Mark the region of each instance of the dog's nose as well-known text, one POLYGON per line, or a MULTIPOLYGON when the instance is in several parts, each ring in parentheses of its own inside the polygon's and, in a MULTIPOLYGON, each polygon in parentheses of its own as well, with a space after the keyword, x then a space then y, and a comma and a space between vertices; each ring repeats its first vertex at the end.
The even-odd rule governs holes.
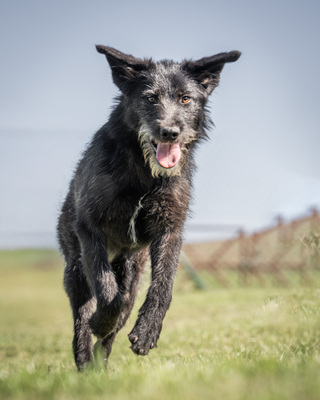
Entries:
POLYGON ((178 128, 161 128, 160 131, 160 136, 162 140, 169 141, 175 141, 178 137, 180 132, 178 128))

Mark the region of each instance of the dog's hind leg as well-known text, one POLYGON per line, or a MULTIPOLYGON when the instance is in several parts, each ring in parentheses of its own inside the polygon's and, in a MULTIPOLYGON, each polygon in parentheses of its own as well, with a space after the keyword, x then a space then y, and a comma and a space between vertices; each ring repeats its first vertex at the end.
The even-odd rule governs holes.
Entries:
POLYGON ((69 193, 67 200, 64 205, 58 223, 58 236, 60 247, 65 259, 66 263, 64 274, 64 286, 70 301, 73 314, 74 326, 73 351, 76 365, 79 370, 83 369, 92 359, 93 343, 90 328, 88 322, 93 312, 95 302, 92 291, 90 289, 83 270, 83 266, 81 260, 81 250, 79 241, 73 230, 73 221, 75 217, 73 207, 72 195, 69 193))
POLYGON ((82 270, 82 266, 80 260, 76 260, 75 262, 68 262, 66 266, 64 277, 64 283, 66 291, 68 295, 73 313, 74 325, 73 349, 75 362, 78 369, 81 370, 91 361, 93 353, 93 344, 91 332, 88 322, 92 315, 95 302, 85 277, 82 270))

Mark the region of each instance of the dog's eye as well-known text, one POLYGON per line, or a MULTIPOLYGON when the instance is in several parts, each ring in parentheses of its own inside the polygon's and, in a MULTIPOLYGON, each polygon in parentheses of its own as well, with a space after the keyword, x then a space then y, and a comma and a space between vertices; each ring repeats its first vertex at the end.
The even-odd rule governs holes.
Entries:
POLYGON ((156 103, 156 101, 157 101, 155 96, 151 96, 147 97, 147 100, 151 103, 156 103))
POLYGON ((183 96, 181 100, 183 104, 189 103, 191 99, 189 96, 183 96))

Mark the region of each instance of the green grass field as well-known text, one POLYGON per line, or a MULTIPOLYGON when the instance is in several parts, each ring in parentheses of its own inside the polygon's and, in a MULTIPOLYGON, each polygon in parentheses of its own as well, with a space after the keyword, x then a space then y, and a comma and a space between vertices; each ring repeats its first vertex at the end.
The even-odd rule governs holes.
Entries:
POLYGON ((157 349, 144 358, 135 356, 130 350, 127 335, 134 323, 138 308, 142 303, 147 284, 147 275, 143 283, 136 307, 126 326, 119 334, 111 355, 107 372, 100 364, 81 374, 76 371, 71 350, 72 332, 72 321, 67 298, 62 287, 62 264, 58 255, 51 251, 22 251, 18 252, 0 252, 0 399, 58 399, 124 399, 141 400, 172 399, 177 400, 202 399, 245 400, 320 399, 320 286, 315 283, 311 288, 297 285, 287 288, 270 286, 265 288, 235 286, 227 289, 208 284, 207 291, 196 291, 182 269, 178 271, 173 303, 166 317, 157 349))

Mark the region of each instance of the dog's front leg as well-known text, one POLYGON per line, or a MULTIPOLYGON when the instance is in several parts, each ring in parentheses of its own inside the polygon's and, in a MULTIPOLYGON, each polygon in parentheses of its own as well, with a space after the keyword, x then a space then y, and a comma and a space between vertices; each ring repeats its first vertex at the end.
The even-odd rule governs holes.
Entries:
POLYGON ((93 232, 89 230, 83 225, 79 225, 77 232, 81 244, 82 258, 85 274, 90 287, 96 298, 97 302, 97 308, 88 322, 93 333, 101 340, 114 330, 123 305, 123 298, 118 286, 114 272, 108 258, 105 238, 103 234, 98 232, 93 232))
POLYGON ((147 294, 145 302, 139 311, 138 319, 133 329, 129 335, 129 339, 132 344, 131 348, 133 352, 139 355, 147 355, 150 349, 155 348, 161 331, 163 320, 168 309, 172 298, 172 290, 174 277, 182 244, 181 235, 166 234, 153 242, 150 249, 152 274, 151 284, 147 294))

